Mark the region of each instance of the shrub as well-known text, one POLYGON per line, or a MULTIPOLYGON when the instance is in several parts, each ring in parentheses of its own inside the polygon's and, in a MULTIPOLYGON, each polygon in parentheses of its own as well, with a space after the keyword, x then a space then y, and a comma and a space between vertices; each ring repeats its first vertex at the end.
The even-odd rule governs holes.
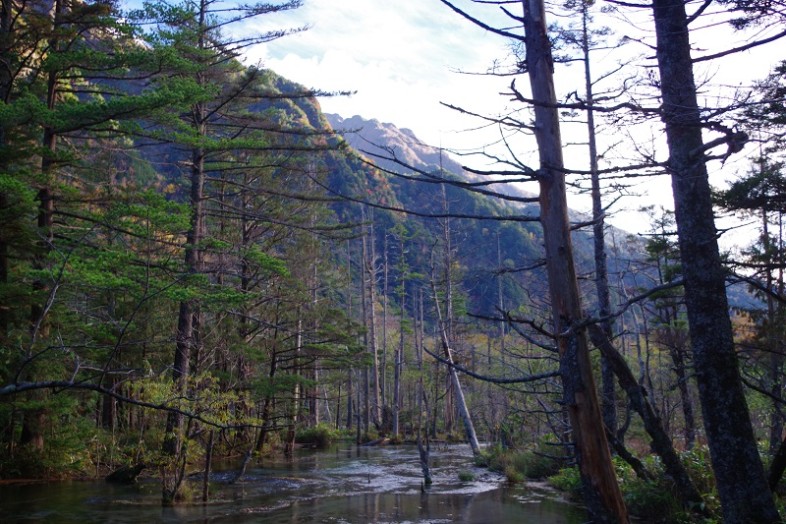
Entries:
POLYGON ((524 474, 527 478, 534 479, 544 479, 549 477, 558 473, 563 464, 563 460, 561 458, 549 455, 539 450, 534 450, 516 454, 513 458, 513 462, 516 468, 524 474))
POLYGON ((338 437, 338 432, 327 424, 318 424, 318 425, 310 428, 306 428, 298 432, 295 439, 296 443, 311 445, 316 448, 321 449, 325 449, 331 446, 338 437))
POLYGON ((491 457, 490 453, 486 450, 482 450, 480 454, 476 455, 474 458, 474 462, 476 466, 481 467, 490 468, 490 463, 491 457))
POLYGON ((475 476, 472 472, 464 470, 459 472, 458 475, 459 480, 463 482, 470 482, 475 480, 475 476))
POLYGON ((504 469, 504 473, 509 483, 518 483, 524 481, 524 475, 511 464, 504 469))
POLYGON ((553 486, 561 491, 567 493, 570 498, 578 500, 581 498, 581 492, 582 488, 580 474, 577 466, 574 466, 560 469, 558 473, 548 478, 548 482, 553 486))
POLYGON ((713 493, 716 489, 714 476, 709 456, 709 451, 707 445, 696 445, 693 449, 681 452, 681 459, 696 487, 702 493, 713 493))
POLYGON ((516 470, 521 478, 544 479, 556 474, 564 464, 564 459, 560 456, 563 452, 561 448, 546 440, 542 440, 534 449, 519 451, 499 446, 488 447, 476 460, 477 465, 487 467, 494 471, 505 473, 510 469, 516 470))
POLYGON ((621 484, 625 502, 630 512, 635 515, 644 516, 664 522, 675 522, 675 516, 681 512, 680 504, 667 484, 661 481, 651 481, 634 478, 621 484))

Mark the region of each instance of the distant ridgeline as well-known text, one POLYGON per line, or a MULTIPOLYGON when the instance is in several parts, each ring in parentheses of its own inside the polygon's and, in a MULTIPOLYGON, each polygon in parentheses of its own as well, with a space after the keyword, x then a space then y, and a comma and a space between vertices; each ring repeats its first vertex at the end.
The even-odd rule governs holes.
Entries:
MULTIPOLYGON (((522 203, 472 191, 455 185, 415 181, 410 178, 428 179, 427 174, 445 173, 445 178, 472 183, 481 180, 479 176, 467 172, 447 153, 419 141, 412 131, 358 116, 345 119, 335 114, 325 114, 332 127, 343 135, 348 144, 386 172, 397 199, 407 209, 422 214, 439 215, 445 213, 445 199, 449 215, 470 217, 481 216, 490 219, 462 218, 449 218, 452 249, 462 290, 466 295, 467 311, 481 316, 497 314, 498 307, 512 311, 542 303, 547 293, 544 269, 538 266, 543 256, 542 233, 538 222, 519 221, 515 217, 535 217, 539 214, 537 204, 522 203), (510 217, 510 220, 496 220, 495 217, 510 217), (406 179, 389 173, 409 175, 406 179)), ((644 241, 615 228, 613 241, 609 241, 609 270, 613 279, 638 267, 645 257, 644 241)), ((576 264, 590 294, 593 266, 592 232, 579 230, 574 233, 576 264)), ((444 219, 408 215, 402 218, 408 230, 418 231, 423 245, 428 246, 441 241, 444 219)), ((534 196, 510 184, 480 186, 485 190, 520 198, 530 198, 534 196)), ((429 260, 422 258, 411 262, 419 272, 428 275, 429 260)), ((587 217, 576 214, 574 221, 586 221, 587 217)))
MULTIPOLYGON (((309 168, 326 174, 324 189, 337 200, 332 206, 339 223, 356 225, 350 237, 357 237, 373 223, 379 289, 384 289, 382 261, 387 258, 387 294, 395 302, 402 271, 406 271, 407 309, 412 310, 419 289, 428 289, 432 272, 441 285, 445 282, 445 227, 449 231, 451 276, 461 311, 481 316, 497 316, 500 308, 508 312, 543 305, 547 292, 544 269, 539 265, 544 255, 539 222, 522 220, 538 214, 537 204, 526 204, 475 192, 455 184, 443 184, 428 176, 443 172, 446 179, 470 183, 482 180, 479 176, 466 172, 458 162, 443 150, 421 143, 412 131, 358 116, 349 118, 323 113, 316 98, 310 96, 282 97, 252 106, 253 111, 271 111, 275 118, 311 131, 337 132, 325 135, 326 151, 308 157, 309 168), (403 231, 405 264, 401 260, 401 231, 403 231)), ((635 278, 647 272, 645 241, 616 228, 611 228, 607 238, 610 283, 638 289, 653 284, 648 278, 635 278)), ((593 253, 591 230, 577 229, 573 235, 576 263, 587 297, 592 297, 593 253)), ((178 153, 170 146, 152 146, 145 155, 163 175, 174 180, 181 178, 176 170, 178 153)), ((273 93, 308 93, 308 89, 267 70, 263 78, 273 93)), ((511 184, 482 185, 484 190, 520 198, 530 198, 534 196, 511 184)), ((734 292, 730 301, 745 303, 749 298, 745 292, 734 292)), ((187 187, 175 188, 176 198, 186 198, 187 187)), ((575 213, 573 222, 585 222, 589 217, 575 213)), ((334 253, 339 259, 347 254, 334 253)), ((588 298, 587 308, 595 301, 588 298)))

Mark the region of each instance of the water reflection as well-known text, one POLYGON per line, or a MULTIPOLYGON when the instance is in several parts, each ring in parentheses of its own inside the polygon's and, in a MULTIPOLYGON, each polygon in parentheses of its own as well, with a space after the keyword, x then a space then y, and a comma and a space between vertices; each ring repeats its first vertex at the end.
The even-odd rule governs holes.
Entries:
POLYGON ((441 524, 452 523, 482 524, 497 522, 523 522, 535 524, 577 524, 585 521, 585 514, 575 507, 560 501, 554 493, 537 486, 507 486, 499 476, 474 466, 467 446, 454 446, 432 452, 434 484, 428 492, 422 492, 417 450, 409 446, 366 448, 345 445, 326 452, 302 451, 293 459, 267 459, 248 471, 242 482, 232 485, 226 482, 235 475, 231 470, 213 475, 212 503, 161 509, 159 485, 153 478, 131 487, 111 485, 101 482, 77 482, 0 486, 0 518, 3 522, 48 523, 73 522, 86 523, 193 522, 216 523, 332 523, 336 524, 395 523, 441 524), (461 482, 457 474, 461 471, 471 471, 476 480, 461 482))

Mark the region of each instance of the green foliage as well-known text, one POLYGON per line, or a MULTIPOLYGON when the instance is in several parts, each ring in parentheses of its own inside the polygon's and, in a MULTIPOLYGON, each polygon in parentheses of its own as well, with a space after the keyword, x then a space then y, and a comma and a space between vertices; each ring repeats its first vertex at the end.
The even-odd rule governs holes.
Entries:
MULTIPOLYGON (((11 455, 0 455, 0 478, 53 478, 90 476, 93 472, 92 449, 84 444, 92 441, 100 435, 101 431, 96 429, 91 419, 85 417, 85 411, 80 405, 80 399, 61 395, 50 398, 41 399, 36 402, 26 402, 23 409, 17 415, 30 416, 40 410, 45 410, 46 415, 57 417, 59 428, 49 427, 45 432, 46 445, 42 451, 31 446, 21 446, 11 455), (64 426, 68 431, 60 430, 64 426)), ((6 407, 0 413, 0 421, 9 414, 6 407)))
POLYGON ((632 515, 654 517, 661 522, 674 522, 678 515, 683 513, 678 500, 668 485, 662 482, 643 480, 637 478, 622 484, 624 501, 632 515))
POLYGON ((309 445, 318 449, 327 449, 340 437, 340 433, 334 428, 327 424, 321 423, 314 427, 302 429, 297 432, 295 439, 297 443, 309 445))
POLYGON ((272 274, 285 277, 289 277, 291 275, 285 261, 262 251, 258 245, 252 244, 247 249, 244 254, 245 259, 249 262, 256 265, 261 269, 272 274))
POLYGON ((521 481, 525 478, 539 480, 552 476, 558 473, 563 466, 565 461, 563 448, 554 442, 551 438, 545 437, 530 449, 517 450, 500 446, 492 446, 484 449, 480 456, 476 458, 476 463, 502 473, 509 477, 519 478, 521 481))
POLYGON ((529 451, 519 454, 514 462, 516 466, 527 478, 536 479, 543 479, 553 475, 558 472, 564 461, 565 460, 553 455, 554 449, 543 452, 537 450, 533 451, 529 451), (553 453, 549 456, 547 453, 553 453))
POLYGON ((553 486, 569 495, 572 498, 580 501, 582 489, 581 479, 577 465, 570 467, 560 469, 558 473, 548 478, 548 482, 553 486))
MULTIPOLYGON (((626 505, 632 515, 644 518, 649 522, 676 523, 681 522, 694 522, 695 518, 689 511, 682 507, 671 480, 665 475, 662 465, 657 456, 649 456, 644 459, 645 467, 657 477, 653 480, 639 478, 628 464, 618 457, 614 457, 614 466, 626 505)), ((711 514, 719 514, 720 507, 714 489, 714 485, 706 447, 700 447, 695 450, 684 452, 681 457, 703 498, 708 510, 711 514)), ((582 488, 578 467, 562 468, 558 473, 548 478, 549 483, 556 488, 567 493, 572 498, 580 501, 582 488)))
POLYGON ((506 466, 503 472, 508 482, 513 483, 519 483, 524 481, 524 476, 513 464, 506 466))
POLYGON ((463 470, 458 472, 458 477, 461 482, 471 482, 475 480, 475 476, 473 472, 465 470, 463 470))
POLYGON ((663 476, 663 469, 657 457, 651 456, 645 460, 647 469, 659 477, 654 480, 640 479, 629 465, 616 455, 613 460, 616 473, 624 499, 630 513, 634 515, 645 516, 659 522, 676 522, 678 517, 682 515, 682 509, 673 489, 671 482, 663 476))
POLYGON ((705 444, 695 446, 690 450, 684 451, 680 454, 682 462, 697 489, 702 495, 704 501, 710 511, 717 513, 720 507, 716 487, 714 474, 712 468, 708 446, 705 444))

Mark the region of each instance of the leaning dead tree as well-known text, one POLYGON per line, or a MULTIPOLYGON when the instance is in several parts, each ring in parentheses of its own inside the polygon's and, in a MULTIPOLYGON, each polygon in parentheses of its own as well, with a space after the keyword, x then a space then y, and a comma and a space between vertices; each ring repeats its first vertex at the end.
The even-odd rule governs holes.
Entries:
POLYGON ((463 391, 458 374, 454 365, 453 358, 445 320, 442 314, 436 289, 434 277, 431 279, 432 289, 439 325, 440 340, 443 352, 444 358, 448 366, 448 372, 458 410, 464 426, 467 439, 474 455, 480 455, 480 446, 463 391))
POLYGON ((540 215, 546 251, 546 262, 554 327, 560 358, 560 368, 563 387, 563 399, 569 415, 585 501, 594 522, 628 522, 628 516, 612 463, 593 376, 586 333, 582 323, 583 317, 571 243, 559 117, 553 78, 553 61, 545 17, 545 7, 542 0, 525 0, 523 4, 526 53, 526 66, 533 98, 535 119, 534 133, 538 144, 539 160, 538 178, 540 193, 540 215))
POLYGON ((539 169, 525 173, 538 181, 539 187, 540 220, 543 230, 553 329, 559 353, 560 373, 563 389, 563 402, 569 417, 575 454, 579 468, 584 501, 594 523, 627 523, 629 519, 612 462, 589 356, 589 349, 574 261, 566 193, 565 174, 557 99, 554 86, 551 43, 548 37, 543 0, 523 0, 523 18, 504 11, 524 25, 524 38, 508 31, 496 30, 471 16, 446 0, 441 0, 448 7, 487 30, 523 42, 525 47, 524 67, 528 75, 532 94, 530 102, 534 112, 534 124, 531 128, 537 140, 539 159, 539 169))

